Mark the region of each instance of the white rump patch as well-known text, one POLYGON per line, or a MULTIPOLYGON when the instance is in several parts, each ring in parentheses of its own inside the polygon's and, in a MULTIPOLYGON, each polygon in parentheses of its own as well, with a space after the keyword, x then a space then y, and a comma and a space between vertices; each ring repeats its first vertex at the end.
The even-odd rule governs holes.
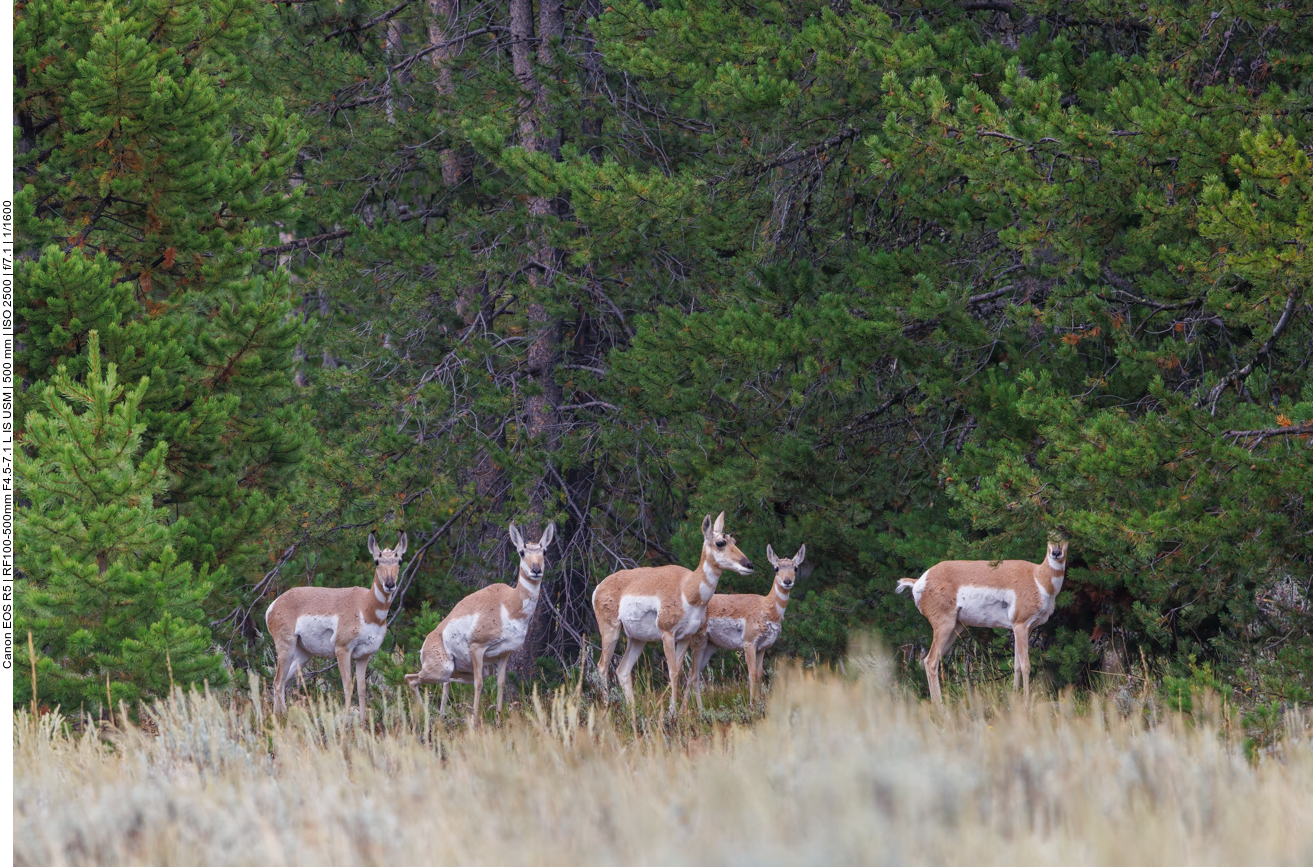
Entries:
POLYGON ((653 596, 625 596, 619 602, 619 618, 628 637, 635 640, 648 642, 661 641, 661 633, 657 623, 661 605, 660 598, 653 596))
POLYGON ((1000 588, 961 586, 957 593, 958 620, 968 626, 1012 629, 1016 608, 1016 595, 1013 590, 1000 588))
POLYGON ((733 650, 740 650, 743 646, 745 628, 746 624, 744 618, 712 617, 707 621, 707 631, 710 641, 718 647, 733 650))
POLYGON ((455 666, 456 671, 470 671, 472 666, 469 648, 470 641, 478 620, 479 614, 470 614, 452 620, 445 628, 442 635, 444 645, 455 666))
POLYGON ((296 622, 296 634, 307 652, 314 656, 332 658, 336 656, 336 638, 339 619, 337 615, 301 615, 296 622))
POLYGON ((917 610, 921 612, 921 601, 927 585, 927 577, 930 571, 924 573, 912 584, 911 591, 917 610))

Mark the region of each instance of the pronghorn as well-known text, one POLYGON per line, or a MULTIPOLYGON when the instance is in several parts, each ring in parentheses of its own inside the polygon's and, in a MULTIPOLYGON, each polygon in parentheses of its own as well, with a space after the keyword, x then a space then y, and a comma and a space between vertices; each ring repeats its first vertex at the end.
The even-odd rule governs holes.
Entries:
POLYGON ((797 569, 804 561, 806 549, 804 544, 792 558, 777 558, 769 544, 766 556, 776 572, 771 592, 763 596, 748 594, 716 594, 709 600, 705 625, 694 637, 690 646, 694 669, 683 701, 687 706, 688 692, 696 689, 699 709, 701 705, 701 674, 717 648, 744 651, 748 668, 750 701, 754 701, 762 679, 765 651, 775 643, 781 632, 782 621, 797 574, 797 569))
POLYGON ((421 670, 405 677, 419 701, 421 684, 443 683, 443 690, 439 713, 445 715, 449 682, 473 683, 475 690, 472 723, 477 724, 483 678, 494 664, 497 672, 497 714, 501 714, 506 667, 511 655, 523 645, 538 600, 545 569, 545 552, 555 536, 555 523, 549 523, 538 543, 527 543, 519 529, 511 522, 509 535, 520 557, 518 585, 493 584, 479 590, 460 601, 426 639, 420 653, 421 670))
POLYGON ((285 690, 287 683, 310 657, 336 658, 343 682, 346 706, 350 707, 352 694, 351 663, 354 659, 360 711, 364 714, 366 669, 370 658, 381 646, 386 630, 386 618, 398 585, 400 563, 407 547, 407 536, 402 532, 395 549, 379 549, 372 533, 368 536, 368 549, 376 564, 373 587, 330 588, 302 586, 290 589, 276 598, 266 611, 265 620, 277 652, 277 671, 274 684, 274 712, 286 711, 285 690))
POLYGON ((702 525, 704 542, 698 567, 692 570, 676 565, 629 569, 614 573, 599 583, 591 597, 601 636, 602 651, 599 666, 602 689, 606 689, 609 663, 622 628, 628 639, 625 653, 617 667, 617 675, 629 704, 635 704, 630 674, 646 643, 662 641, 670 678, 672 714, 677 709, 678 677, 684 653, 693 637, 704 625, 706 609, 724 569, 730 569, 740 574, 750 574, 753 569, 751 561, 736 547, 734 539, 723 532, 725 516, 723 512, 714 520, 707 514, 702 525))
POLYGON ((943 561, 930 568, 917 580, 899 579, 896 593, 910 586, 917 608, 929 619, 933 632, 932 644, 923 659, 932 699, 937 704, 942 704, 939 669, 941 659, 966 626, 1012 629, 1014 636, 1014 690, 1023 685, 1029 697, 1029 673, 1028 642, 1030 630, 1046 622, 1054 611, 1055 600, 1065 578, 1068 543, 1054 540, 1049 543, 1045 560, 1038 564, 1015 560, 1005 560, 993 565, 988 561, 943 561))

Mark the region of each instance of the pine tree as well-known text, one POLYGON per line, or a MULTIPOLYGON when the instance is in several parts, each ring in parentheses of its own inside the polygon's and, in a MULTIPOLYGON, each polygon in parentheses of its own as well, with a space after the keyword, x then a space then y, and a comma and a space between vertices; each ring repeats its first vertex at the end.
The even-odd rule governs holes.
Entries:
MULTIPOLYGON (((115 363, 102 368, 97 331, 87 333, 87 370, 81 382, 62 364, 33 400, 42 407, 26 417, 24 447, 15 454, 18 494, 28 502, 17 525, 17 557, 26 574, 15 623, 19 633, 31 630, 37 652, 37 696, 47 704, 98 710, 108 701, 133 701, 167 691, 171 681, 181 685, 226 682, 222 658, 216 651, 202 607, 214 577, 179 559, 176 545, 186 537, 187 520, 169 521, 169 508, 156 504, 166 493, 168 444, 162 440, 144 452, 145 419, 140 407, 151 383, 144 377, 131 389, 120 383, 115 363)), ((31 701, 29 684, 17 683, 15 702, 31 701)))
MULTIPOLYGON (((291 312, 287 274, 269 271, 273 254, 262 254, 276 220, 287 216, 297 200, 289 179, 302 135, 277 100, 262 100, 248 88, 250 53, 270 19, 270 8, 254 0, 199 0, 113 4, 85 0, 37 0, 16 11, 17 222, 21 257, 16 297, 20 323, 17 370, 32 387, 18 396, 19 419, 40 406, 41 385, 63 367, 75 381, 88 371, 88 334, 98 330, 102 352, 126 381, 150 380, 137 405, 147 455, 166 442, 167 490, 160 498, 179 528, 172 542, 177 559, 216 588, 206 608, 223 615, 239 606, 237 577, 265 570, 276 522, 288 520, 307 444, 315 438, 292 385, 294 353, 303 329, 291 312)), ((255 625, 241 620, 239 630, 253 636, 255 625)))

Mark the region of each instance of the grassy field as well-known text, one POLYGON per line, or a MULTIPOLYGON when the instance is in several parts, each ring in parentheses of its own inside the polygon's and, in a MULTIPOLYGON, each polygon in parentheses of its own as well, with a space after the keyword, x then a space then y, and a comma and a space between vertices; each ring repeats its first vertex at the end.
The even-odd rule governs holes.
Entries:
POLYGON ((457 720, 441 722, 384 693, 367 726, 329 700, 303 700, 280 722, 246 692, 178 695, 151 708, 140 724, 78 734, 56 714, 15 714, 15 857, 18 864, 394 865, 437 864, 820 864, 1305 865, 1313 863, 1313 719, 1290 712, 1278 748, 1247 761, 1231 717, 1214 703, 1189 719, 1154 707, 1148 695, 1036 698, 1029 708, 1003 694, 967 693, 939 713, 894 686, 887 655, 859 651, 838 674, 782 666, 773 681, 764 715, 749 712, 738 689, 715 689, 704 714, 664 721, 660 693, 648 692, 636 717, 591 702, 590 692, 565 689, 510 710, 504 722, 471 732, 457 720))

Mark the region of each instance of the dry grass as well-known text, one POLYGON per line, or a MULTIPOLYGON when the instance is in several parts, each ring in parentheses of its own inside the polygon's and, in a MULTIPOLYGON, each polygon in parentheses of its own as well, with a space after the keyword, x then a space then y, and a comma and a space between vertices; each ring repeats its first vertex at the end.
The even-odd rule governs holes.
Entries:
POLYGON ((57 716, 16 715, 15 822, 16 864, 342 864, 930 864, 1301 865, 1313 862, 1313 724, 1291 713, 1280 751, 1253 765, 1245 760, 1222 713, 1194 722, 1148 712, 1124 695, 1120 701, 1037 700, 1032 707, 1010 707, 1006 697, 968 696, 941 715, 890 686, 888 657, 870 652, 848 660, 849 677, 787 670, 776 676, 766 715, 752 726, 713 722, 736 713, 730 693, 715 696, 716 711, 691 721, 662 723, 653 693, 638 720, 579 700, 564 690, 477 732, 408 716, 406 707, 386 702, 372 727, 323 703, 296 706, 282 723, 237 694, 176 696, 151 712, 153 735, 131 726, 107 736, 69 734, 57 716))

